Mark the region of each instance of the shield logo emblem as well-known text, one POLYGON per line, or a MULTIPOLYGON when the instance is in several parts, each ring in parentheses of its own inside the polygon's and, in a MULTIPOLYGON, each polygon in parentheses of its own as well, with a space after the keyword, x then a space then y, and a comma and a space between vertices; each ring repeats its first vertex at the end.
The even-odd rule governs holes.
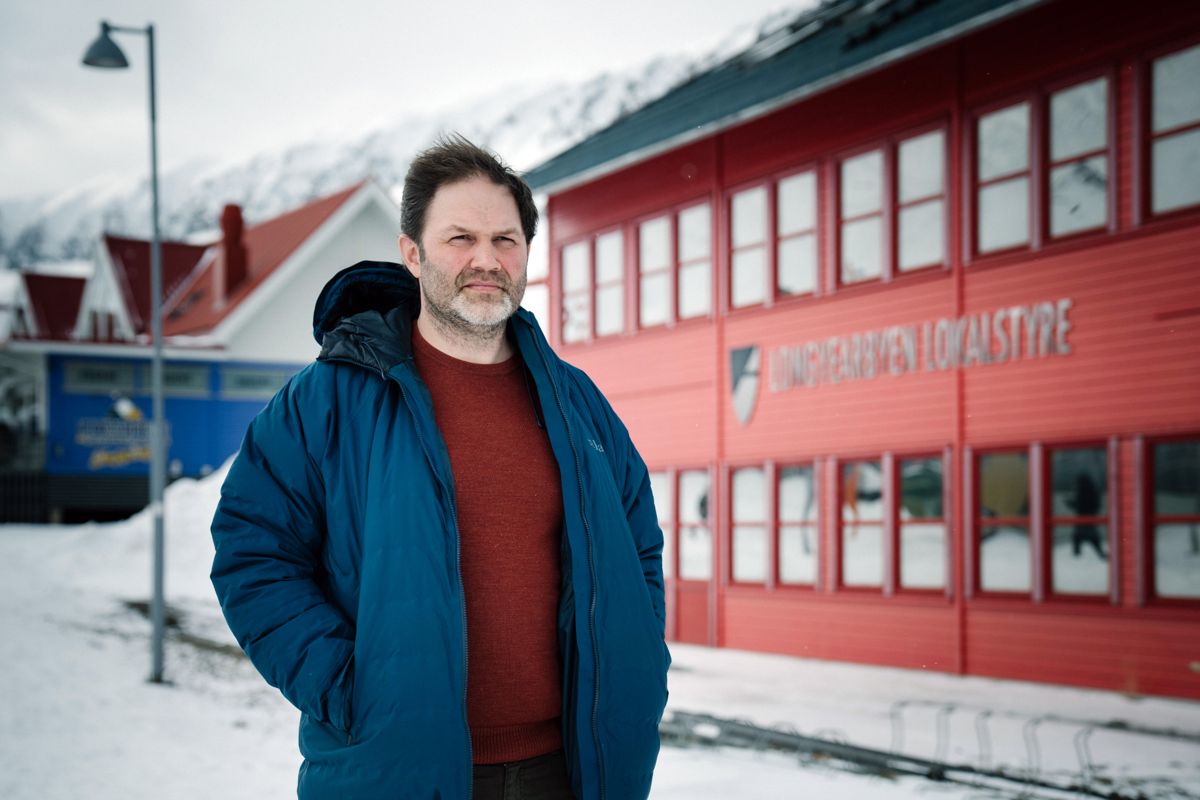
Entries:
POLYGON ((755 410, 759 388, 761 353, 757 345, 733 349, 730 352, 731 386, 731 397, 735 414, 740 424, 747 425, 755 410))

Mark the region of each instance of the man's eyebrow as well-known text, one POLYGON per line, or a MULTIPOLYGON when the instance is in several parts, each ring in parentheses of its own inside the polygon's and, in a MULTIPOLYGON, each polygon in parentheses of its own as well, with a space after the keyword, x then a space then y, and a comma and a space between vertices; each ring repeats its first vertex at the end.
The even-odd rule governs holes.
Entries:
MULTIPOLYGON (((474 234, 474 230, 455 224, 448 224, 443 230, 447 232, 474 234)), ((493 233, 493 235, 504 235, 513 236, 521 231, 517 228, 508 228, 493 233)))

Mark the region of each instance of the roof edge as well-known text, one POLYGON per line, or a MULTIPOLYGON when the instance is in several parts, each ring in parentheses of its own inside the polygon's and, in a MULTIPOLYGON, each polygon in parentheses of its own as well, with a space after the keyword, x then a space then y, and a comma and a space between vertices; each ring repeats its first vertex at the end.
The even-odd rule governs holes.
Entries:
MULTIPOLYGON (((883 53, 873 58, 763 102, 589 168, 570 176, 544 184, 529 184, 538 193, 555 194, 614 173, 625 168, 739 125, 767 115, 779 109, 846 82, 866 75, 885 66, 909 58, 934 47, 1042 4, 1048 0, 1013 0, 1009 4, 983 13, 906 45, 883 53)), ((550 159, 532 170, 527 175, 555 159, 550 159)), ((553 158, 558 158, 571 150, 567 149, 553 158)), ((579 146, 586 138, 572 147, 579 146)))

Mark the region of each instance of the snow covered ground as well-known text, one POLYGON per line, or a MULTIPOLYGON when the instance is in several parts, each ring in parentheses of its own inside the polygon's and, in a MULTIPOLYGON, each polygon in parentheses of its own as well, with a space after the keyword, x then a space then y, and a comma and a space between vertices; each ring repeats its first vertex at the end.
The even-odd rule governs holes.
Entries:
MULTIPOLYGON (((145 514, 111 525, 0 527, 0 797, 10 800, 276 798, 295 796, 297 713, 256 675, 225 628, 207 579, 212 549, 207 529, 224 469, 204 481, 178 481, 167 491, 168 602, 179 624, 168 637, 168 686, 149 685, 149 633, 142 609, 150 586, 149 521, 145 514)), ((1174 729, 1192 734, 1190 741, 1101 728, 1088 738, 1093 772, 1129 796, 1200 798, 1200 704, 1076 689, 835 663, 676 645, 668 713, 697 712, 790 729, 881 749, 898 746, 910 755, 1029 771, 1031 756, 1044 777, 1063 779, 1080 770, 1075 737, 1082 728, 1074 720, 1103 723, 1118 719, 1133 728, 1174 729), (977 725, 985 709, 989 746, 981 748, 977 725), (1032 719, 1043 715, 1056 716, 1033 726, 1034 755, 1026 747, 1032 719)), ((910 777, 891 779, 849 772, 824 763, 803 763, 783 754, 713 747, 664 747, 652 797, 660 800, 735 798, 929 798, 955 800, 1008 795, 910 777)))

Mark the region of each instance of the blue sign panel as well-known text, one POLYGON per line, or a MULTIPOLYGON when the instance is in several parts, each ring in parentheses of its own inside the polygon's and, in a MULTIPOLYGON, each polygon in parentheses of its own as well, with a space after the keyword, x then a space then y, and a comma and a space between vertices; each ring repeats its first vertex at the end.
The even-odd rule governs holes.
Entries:
MULTIPOLYGON (((46 469, 48 473, 79 475, 148 475, 150 459, 149 436, 152 409, 150 364, 147 360, 69 356, 51 356, 47 375, 49 408, 46 469)), ((168 477, 201 476, 216 468, 237 450, 250 420, 299 367, 295 365, 204 362, 169 362, 164 365, 163 375, 168 477)))

